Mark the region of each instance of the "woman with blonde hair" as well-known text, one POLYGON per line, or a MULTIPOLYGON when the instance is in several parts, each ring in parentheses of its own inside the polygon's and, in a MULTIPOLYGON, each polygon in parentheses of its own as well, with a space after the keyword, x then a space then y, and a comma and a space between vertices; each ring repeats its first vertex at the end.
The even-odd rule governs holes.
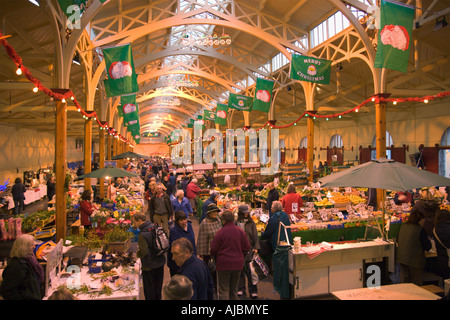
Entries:
POLYGON ((41 286, 44 282, 44 272, 42 267, 38 262, 34 253, 35 239, 33 236, 27 234, 23 234, 16 239, 10 253, 10 259, 6 267, 3 272, 3 282, 0 291, 1 294, 5 300, 41 300, 41 286))

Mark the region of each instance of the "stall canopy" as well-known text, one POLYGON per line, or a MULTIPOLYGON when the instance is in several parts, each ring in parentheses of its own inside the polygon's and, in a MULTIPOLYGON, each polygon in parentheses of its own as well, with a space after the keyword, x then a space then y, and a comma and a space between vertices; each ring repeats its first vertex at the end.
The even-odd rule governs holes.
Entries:
POLYGON ((400 191, 405 191, 424 187, 445 186, 450 186, 450 179, 444 177, 428 171, 419 169, 385 158, 380 158, 319 179, 319 181, 322 187, 362 187, 391 190, 400 191))
POLYGON ((146 159, 150 159, 150 158, 144 155, 128 151, 128 152, 123 153, 116 155, 111 158, 111 160, 126 159, 139 159, 141 158, 146 159))
POLYGON ((105 167, 80 176, 78 177, 79 179, 92 178, 97 178, 99 179, 104 178, 125 177, 139 177, 139 175, 135 173, 124 170, 119 168, 109 167, 105 167))

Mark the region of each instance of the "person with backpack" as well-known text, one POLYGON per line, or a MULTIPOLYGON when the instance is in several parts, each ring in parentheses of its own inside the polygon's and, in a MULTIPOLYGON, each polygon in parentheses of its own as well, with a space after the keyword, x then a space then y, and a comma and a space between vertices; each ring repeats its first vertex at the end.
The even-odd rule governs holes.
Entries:
POLYGON ((135 227, 139 229, 138 240, 138 246, 137 257, 141 259, 141 265, 143 281, 143 289, 146 300, 162 300, 162 290, 164 275, 164 269, 166 261, 165 252, 164 248, 158 248, 158 241, 160 244, 160 237, 164 237, 165 235, 161 228, 149 221, 146 215, 142 213, 136 213, 132 216, 132 220, 135 227))
POLYGON ((167 236, 169 235, 169 222, 173 217, 173 207, 169 196, 165 192, 162 184, 158 184, 156 188, 156 194, 151 198, 149 202, 149 206, 150 220, 155 223, 163 227, 164 231, 165 231, 167 236))

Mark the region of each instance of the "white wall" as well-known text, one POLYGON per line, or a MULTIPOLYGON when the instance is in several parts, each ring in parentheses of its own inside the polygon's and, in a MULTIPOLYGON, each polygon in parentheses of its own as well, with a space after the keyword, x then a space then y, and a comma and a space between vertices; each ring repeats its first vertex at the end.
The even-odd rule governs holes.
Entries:
MULTIPOLYGON (((55 158, 55 138, 53 133, 43 132, 30 129, 21 129, 10 126, 0 125, 0 183, 9 178, 10 184, 13 184, 15 178, 19 177, 23 178, 23 171, 35 171, 41 168, 46 168, 53 165, 55 158)), ((76 149, 75 144, 75 138, 67 138, 67 162, 83 160, 84 154, 82 149, 76 149)))
MULTIPOLYGON (((394 146, 398 147, 404 144, 410 147, 406 155, 415 153, 419 145, 432 146, 439 143, 444 132, 450 125, 450 113, 449 102, 437 101, 427 104, 423 103, 411 105, 404 104, 400 105, 406 111, 401 111, 397 108, 393 109, 388 105, 386 117, 386 128, 393 138, 394 146)), ((353 151, 344 151, 344 160, 354 160, 359 154, 359 146, 367 147, 372 144, 375 134, 375 119, 374 106, 370 106, 361 109, 360 114, 354 117, 354 120, 332 119, 328 121, 321 119, 315 121, 314 136, 314 145, 318 149, 314 151, 315 157, 314 164, 326 160, 326 150, 320 151, 320 147, 325 148, 329 145, 331 136, 335 134, 341 134, 345 148, 353 147, 353 151)), ((280 129, 280 137, 285 139, 286 147, 292 149, 286 153, 286 161, 297 160, 297 151, 293 152, 292 147, 298 148, 301 139, 307 135, 306 120, 302 119, 297 124, 286 129, 280 129)), ((278 119, 278 124, 284 123, 282 119, 278 119)))

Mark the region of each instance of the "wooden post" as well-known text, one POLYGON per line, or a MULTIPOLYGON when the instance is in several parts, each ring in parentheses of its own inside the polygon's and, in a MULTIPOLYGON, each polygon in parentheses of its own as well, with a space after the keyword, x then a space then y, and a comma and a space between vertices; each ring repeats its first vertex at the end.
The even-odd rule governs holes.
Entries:
MULTIPOLYGON (((91 171, 91 164, 92 142, 92 120, 93 119, 89 118, 85 121, 85 131, 84 156, 85 174, 90 173, 91 171)), ((90 178, 86 178, 85 180, 84 178, 84 190, 91 189, 91 180, 90 178)))
POLYGON ((307 168, 309 171, 309 175, 308 180, 309 182, 313 182, 314 170, 313 166, 314 148, 314 121, 312 117, 308 115, 307 120, 307 168))
POLYGON ((66 196, 64 188, 66 171, 67 129, 67 105, 61 101, 56 101, 55 146, 55 164, 56 186, 56 192, 55 196, 56 202, 55 206, 56 216, 56 243, 58 243, 60 239, 64 239, 66 236, 66 196))
POLYGON ((106 156, 106 160, 111 160, 112 152, 112 141, 111 136, 108 131, 107 136, 107 147, 106 156))
MULTIPOLYGON (((386 102, 382 101, 378 101, 375 103, 376 121, 376 155, 377 159, 382 157, 386 159, 386 102)), ((385 191, 382 189, 377 189, 377 204, 378 206, 381 202, 384 206, 385 196, 385 191)), ((379 96, 387 97, 391 94, 379 94, 379 96)), ((384 226, 384 220, 383 222, 383 228, 384 226)))
MULTIPOLYGON (((104 168, 105 164, 105 130, 101 129, 100 125, 99 127, 99 158, 100 156, 99 163, 99 168, 104 168)), ((102 178, 103 179, 99 179, 99 195, 100 199, 104 199, 105 197, 105 192, 104 179, 102 178)))

